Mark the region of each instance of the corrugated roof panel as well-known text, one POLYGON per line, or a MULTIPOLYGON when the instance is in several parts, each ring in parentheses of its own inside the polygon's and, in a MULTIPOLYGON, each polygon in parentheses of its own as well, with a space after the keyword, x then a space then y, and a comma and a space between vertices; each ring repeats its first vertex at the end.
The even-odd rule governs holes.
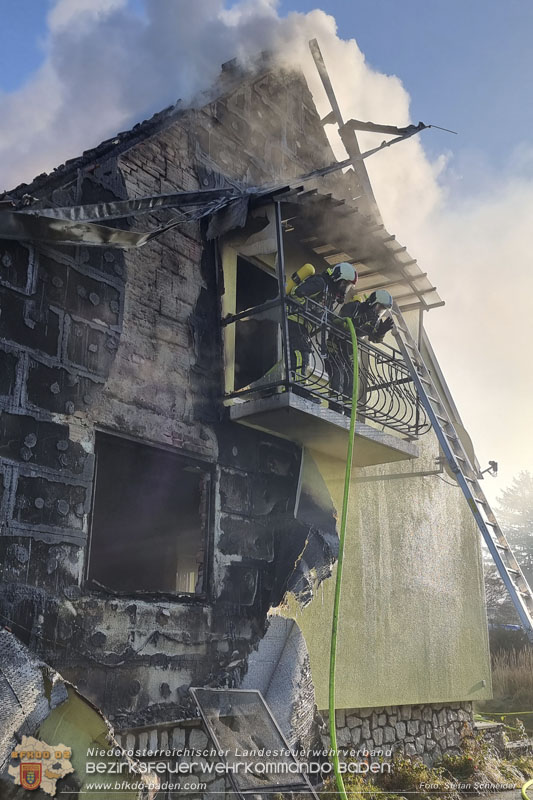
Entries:
POLYGON ((442 305, 443 301, 427 276, 408 252, 387 230, 345 203, 341 206, 331 195, 311 194, 300 192, 283 201, 283 206, 291 207, 291 224, 303 242, 309 245, 329 263, 345 260, 355 264, 359 272, 358 286, 363 291, 371 291, 376 288, 386 287, 399 302, 400 307, 418 307, 426 309, 442 305), (345 215, 348 209, 351 216, 345 215))

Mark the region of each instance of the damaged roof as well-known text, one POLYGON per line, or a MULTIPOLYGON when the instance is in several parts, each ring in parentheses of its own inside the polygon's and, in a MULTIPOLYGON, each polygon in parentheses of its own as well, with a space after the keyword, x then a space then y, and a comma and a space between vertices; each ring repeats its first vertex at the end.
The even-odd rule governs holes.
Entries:
POLYGON ((284 227, 295 230, 300 241, 324 261, 326 267, 344 260, 354 264, 359 276, 357 287, 360 292, 370 292, 380 288, 387 288, 403 312, 415 309, 427 310, 445 305, 436 289, 408 252, 387 230, 353 204, 343 199, 336 199, 331 193, 321 194, 316 188, 308 189, 301 184, 302 180, 312 180, 314 176, 310 174, 293 180, 284 187, 249 189, 239 202, 234 202, 213 214, 208 231, 208 238, 214 238, 245 224, 248 208, 271 202, 281 202, 284 227))
POLYGON ((202 92, 192 101, 187 103, 180 99, 173 104, 134 125, 131 129, 120 132, 53 169, 50 173, 41 173, 29 183, 22 183, 5 193, 15 198, 19 198, 29 193, 38 195, 42 189, 50 190, 64 185, 69 176, 76 176, 79 169, 96 167, 99 161, 110 156, 118 156, 141 142, 167 128, 193 110, 201 108, 234 91, 242 82, 244 78, 258 79, 272 68, 272 54, 263 51, 257 57, 254 64, 248 64, 246 70, 234 59, 222 64, 221 73, 213 85, 208 89, 202 92))
POLYGON ((297 232, 301 241, 330 265, 343 261, 353 263, 358 273, 357 289, 362 293, 386 287, 404 312, 418 307, 426 310, 444 305, 436 289, 408 252, 382 224, 377 224, 354 205, 336 199, 330 194, 325 195, 318 193, 316 189, 305 191, 300 187, 273 198, 282 200, 283 216, 297 232))
MULTIPOLYGON (((49 175, 40 175, 30 184, 21 184, 0 202, 0 238, 42 242, 128 248, 142 246, 171 229, 186 222, 210 217, 207 238, 215 238, 246 223, 248 210, 255 205, 278 200, 282 203, 284 219, 296 230, 301 241, 328 265, 343 260, 353 263, 359 272, 358 288, 363 292, 386 287, 404 311, 416 308, 430 309, 444 304, 434 287, 415 261, 378 220, 368 215, 368 209, 361 197, 362 209, 351 202, 318 192, 316 186, 319 179, 336 171, 336 178, 342 182, 347 176, 339 171, 343 163, 333 163, 282 183, 259 186, 244 186, 221 175, 216 189, 153 196, 100 204, 55 208, 42 195, 65 182, 72 175, 74 179, 81 169, 91 171, 103 157, 117 156, 166 128, 195 109, 179 101, 126 131, 122 132, 58 167, 49 175), (136 231, 117 228, 110 220, 127 219, 165 209, 173 212, 164 223, 151 230, 136 231)), ((199 98, 204 106, 233 91, 241 85, 244 77, 257 79, 271 68, 267 55, 263 54, 255 66, 255 74, 245 73, 234 60, 223 66, 221 77, 213 87, 199 98)))
POLYGON ((5 204, 0 215, 0 237, 11 239, 45 241, 61 244, 82 243, 95 246, 140 247, 176 226, 192 220, 210 216, 207 238, 217 238, 234 229, 244 227, 251 207, 273 202, 281 202, 283 219, 297 232, 299 239, 327 264, 348 261, 356 265, 359 276, 358 288, 364 292, 386 287, 404 311, 416 308, 428 309, 444 305, 436 289, 409 254, 383 226, 359 211, 358 207, 313 189, 306 190, 301 182, 314 178, 313 172, 284 186, 251 187, 243 191, 233 188, 184 192, 116 202, 59 208, 41 208, 39 203, 14 210, 5 204), (100 221, 153 212, 165 208, 176 210, 180 215, 149 232, 133 232, 95 223, 100 221))

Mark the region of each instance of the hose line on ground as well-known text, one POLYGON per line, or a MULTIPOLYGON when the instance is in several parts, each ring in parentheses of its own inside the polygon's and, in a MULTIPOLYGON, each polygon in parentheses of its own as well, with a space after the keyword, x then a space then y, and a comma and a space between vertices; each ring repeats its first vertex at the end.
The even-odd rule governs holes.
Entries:
POLYGON ((329 723, 331 746, 333 753, 333 764, 337 787, 339 793, 343 800, 348 800, 339 764, 335 723, 335 676, 338 626, 338 619, 340 603, 345 534, 346 527, 354 442, 358 389, 358 368, 357 339, 352 320, 347 317, 346 322, 351 335, 353 370, 352 401, 343 499, 339 538, 339 546, 331 636, 329 683, 329 723))

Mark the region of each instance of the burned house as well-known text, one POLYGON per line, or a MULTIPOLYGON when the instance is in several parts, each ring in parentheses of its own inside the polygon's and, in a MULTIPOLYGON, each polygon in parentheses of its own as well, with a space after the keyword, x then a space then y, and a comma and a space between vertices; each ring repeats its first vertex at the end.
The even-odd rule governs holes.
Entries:
MULTIPOLYGON (((323 170, 336 162, 303 75, 262 64, 250 73, 231 63, 224 67, 219 83, 194 107, 175 106, 11 192, 0 213, 24 212, 28 228, 0 242, 0 371, 2 511, 0 612, 3 625, 107 715, 124 746, 153 749, 207 743, 189 687, 261 690, 288 742, 306 747, 325 735, 316 712, 327 712, 329 636, 351 398, 332 394, 324 362, 328 339, 346 336, 311 306, 300 311, 313 330, 311 366, 299 378, 288 374, 285 279, 307 262, 319 273, 342 260, 356 265, 361 292, 390 291, 437 387, 442 405, 465 443, 460 419, 424 329, 425 313, 443 304, 429 278, 383 225, 362 162, 346 173, 323 170), (153 198, 142 217, 132 214, 135 198, 153 198), (153 197, 175 196, 171 209, 153 197)), ((385 746, 432 762, 460 745, 461 727, 472 719, 472 702, 490 696, 490 668, 479 538, 475 523, 453 475, 446 476, 442 451, 401 350, 390 334, 382 344, 359 342, 360 381, 338 646, 337 721, 339 744, 373 748, 385 746)))

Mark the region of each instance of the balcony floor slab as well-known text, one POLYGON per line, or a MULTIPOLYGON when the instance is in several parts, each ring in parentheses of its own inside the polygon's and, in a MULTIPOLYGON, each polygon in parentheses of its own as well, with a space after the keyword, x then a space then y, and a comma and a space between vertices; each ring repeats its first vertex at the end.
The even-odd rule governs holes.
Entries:
MULTIPOLYGON (((350 421, 349 417, 313 402, 290 391, 261 398, 235 403, 229 407, 229 416, 231 420, 298 443, 302 446, 316 450, 334 458, 346 459, 350 421)), ((353 464, 358 467, 374 465, 415 458, 419 455, 418 449, 412 441, 379 430, 363 423, 356 422, 356 431, 353 464)))

